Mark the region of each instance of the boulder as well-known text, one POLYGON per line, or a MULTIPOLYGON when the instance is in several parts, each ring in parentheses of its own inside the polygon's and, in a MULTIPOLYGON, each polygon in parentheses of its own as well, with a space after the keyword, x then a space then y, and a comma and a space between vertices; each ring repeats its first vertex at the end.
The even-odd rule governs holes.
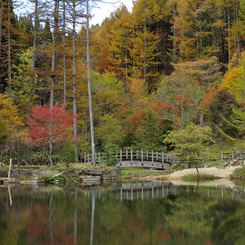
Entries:
POLYGON ((101 183, 101 176, 81 176, 80 179, 82 181, 82 185, 87 186, 91 186, 100 185, 101 183))
POLYGON ((32 172, 30 170, 20 169, 13 169, 12 171, 11 169, 10 177, 13 178, 20 178, 22 176, 32 176, 32 172))
POLYGON ((121 173, 121 169, 119 168, 114 168, 110 170, 110 174, 116 176, 120 175, 121 173))
POLYGON ((81 176, 80 179, 82 182, 87 182, 94 181, 98 182, 96 181, 101 181, 101 176, 81 176))
POLYGON ((84 173, 88 175, 99 176, 103 175, 105 171, 105 169, 84 169, 83 172, 84 173))
POLYGON ((56 171, 46 170, 33 170, 33 171, 32 175, 35 176, 47 176, 51 175, 51 176, 55 175, 59 173, 59 171, 54 170, 56 171))
POLYGON ((8 175, 7 171, 1 170, 0 171, 0 177, 8 177, 8 175))

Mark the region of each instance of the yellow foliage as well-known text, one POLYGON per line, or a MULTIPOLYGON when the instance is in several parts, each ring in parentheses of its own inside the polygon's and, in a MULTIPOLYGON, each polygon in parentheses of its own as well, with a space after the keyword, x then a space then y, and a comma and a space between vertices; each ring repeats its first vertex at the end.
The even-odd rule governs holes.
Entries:
POLYGON ((240 100, 242 99, 245 86, 245 80, 244 82, 245 72, 242 66, 238 66, 240 67, 235 67, 228 71, 225 75, 223 81, 219 86, 219 89, 226 89, 232 94, 236 96, 238 100, 240 100))
POLYGON ((22 126, 24 125, 21 119, 18 115, 18 110, 17 106, 13 104, 12 100, 6 95, 2 94, 0 94, 0 116, 2 120, 6 123, 7 129, 6 129, 9 133, 13 133, 14 132, 22 126))

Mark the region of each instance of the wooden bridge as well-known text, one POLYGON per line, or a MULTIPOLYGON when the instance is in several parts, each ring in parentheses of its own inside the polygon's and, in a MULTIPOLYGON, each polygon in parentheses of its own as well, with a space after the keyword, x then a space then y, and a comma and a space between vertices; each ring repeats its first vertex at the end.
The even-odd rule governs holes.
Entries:
MULTIPOLYGON (((141 151, 135 150, 137 151, 129 150, 119 150, 121 151, 115 153, 111 153, 109 157, 112 157, 116 159, 117 165, 117 166, 126 167, 142 167, 147 168, 162 169, 166 169, 170 167, 174 162, 175 164, 175 156, 170 156, 170 155, 163 152, 143 151, 142 149, 141 151)), ((102 153, 98 152, 100 153, 96 153, 96 162, 99 166, 105 162, 106 153, 102 153)), ((85 154, 84 159, 84 163, 91 162, 92 160, 92 155, 90 154, 85 154)))
MULTIPOLYGON (((115 153, 111 153, 109 157, 115 158, 118 166, 127 167, 141 167, 157 169, 165 169, 169 168, 172 164, 182 162, 188 163, 189 161, 184 159, 180 156, 176 155, 172 155, 162 152, 145 151, 141 150, 141 151, 135 150, 137 151, 129 150, 121 150, 115 153)), ((207 162, 213 161, 217 161, 221 162, 228 161, 236 161, 241 160, 245 162, 245 151, 239 152, 240 151, 224 152, 223 151, 219 153, 205 153, 201 155, 199 159, 194 159, 197 161, 203 161, 201 162, 209 161, 207 162)), ((96 165, 102 165, 105 163, 106 153, 100 152, 96 154, 96 165)), ((92 162, 92 154, 84 154, 84 163, 92 162)))

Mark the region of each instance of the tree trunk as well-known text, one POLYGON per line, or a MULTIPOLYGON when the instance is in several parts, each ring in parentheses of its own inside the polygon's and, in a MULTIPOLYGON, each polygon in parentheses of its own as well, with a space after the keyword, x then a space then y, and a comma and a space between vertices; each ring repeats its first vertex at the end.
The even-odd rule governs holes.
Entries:
POLYGON ((49 150, 49 156, 50 164, 53 165, 52 158, 53 140, 52 132, 53 130, 53 126, 52 119, 53 121, 52 114, 53 107, 54 101, 54 94, 55 76, 55 65, 56 53, 55 49, 57 36, 58 22, 58 14, 59 4, 59 0, 55 0, 54 19, 53 41, 52 50, 52 54, 51 73, 51 81, 50 100, 50 108, 51 112, 50 129, 49 150))
POLYGON ((228 42, 228 61, 230 64, 231 54, 231 39, 230 24, 230 16, 229 7, 227 13, 228 11, 228 39, 229 37, 228 42))
MULTIPOLYGON (((75 115, 77 114, 76 95, 76 29, 75 31, 76 23, 76 4, 75 0, 73 0, 73 12, 72 16, 73 26, 73 63, 73 114, 75 115)), ((77 134, 77 119, 75 116, 73 123, 74 123, 73 128, 74 126, 74 146, 75 162, 78 163, 78 153, 77 134)))
POLYGON ((66 101, 66 85, 67 87, 66 82, 66 40, 65 31, 66 19, 66 15, 65 13, 66 9, 65 0, 63 0, 63 68, 64 78, 63 82, 64 90, 64 104, 68 103, 66 101))
POLYGON ((0 0, 0 55, 1 57, 2 45, 2 17, 3 13, 2 8, 3 10, 3 4, 2 0, 0 0))
POLYGON ((10 5, 10 0, 8 0, 8 75, 9 91, 9 97, 12 98, 12 79, 11 72, 12 74, 11 61, 11 35, 10 31, 11 25, 10 13, 10 9, 11 3, 10 5))
POLYGON ((90 124, 91 135, 91 139, 92 157, 92 161, 93 165, 96 165, 96 158, 95 147, 94 136, 93 119, 92 101, 91 83, 90 72, 90 57, 89 40, 89 0, 87 0, 87 33, 86 37, 87 47, 87 68, 88 84, 88 88, 89 106, 90 124))
POLYGON ((33 45, 32 58, 32 66, 31 75, 30 92, 30 110, 33 104, 33 100, 34 86, 35 69, 36 50, 36 46, 37 30, 38 17, 37 10, 38 4, 38 0, 35 0, 35 14, 34 31, 33 45))

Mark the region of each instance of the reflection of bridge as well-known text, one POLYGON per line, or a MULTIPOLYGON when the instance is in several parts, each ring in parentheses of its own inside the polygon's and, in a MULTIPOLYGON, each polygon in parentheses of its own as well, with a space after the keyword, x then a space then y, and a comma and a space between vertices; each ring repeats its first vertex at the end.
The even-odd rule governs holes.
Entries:
MULTIPOLYGON (((120 152, 112 153, 108 156, 107 157, 117 159, 118 165, 118 166, 125 167, 141 167, 159 169, 166 169, 170 167, 174 162, 175 164, 175 156, 170 156, 170 155, 163 152, 143 151, 142 149, 141 151, 135 150, 137 151, 129 150, 120 150, 120 152)), ((101 152, 103 153, 98 152, 100 153, 96 153, 96 161, 98 165, 102 164, 105 160, 106 159, 106 153, 101 152)), ((92 160, 92 155, 90 154, 85 154, 84 159, 85 162, 91 162, 92 160)))
MULTIPOLYGON (((187 186, 178 186, 174 185, 170 182, 153 182, 131 183, 122 183, 118 182, 110 184, 110 189, 114 189, 116 192, 116 198, 122 200, 131 200, 142 199, 140 200, 149 199, 153 199, 157 197, 165 198, 169 195, 178 195, 182 193, 189 193, 195 195, 205 195, 208 197, 215 197, 235 199, 245 199, 245 193, 243 187, 242 189, 234 187, 235 188, 225 187, 208 187, 204 188, 197 185, 187 186)), ((100 199, 103 194, 103 190, 107 190, 108 186, 91 186, 83 188, 85 195, 91 196, 93 192, 96 193, 96 197, 100 199)))

